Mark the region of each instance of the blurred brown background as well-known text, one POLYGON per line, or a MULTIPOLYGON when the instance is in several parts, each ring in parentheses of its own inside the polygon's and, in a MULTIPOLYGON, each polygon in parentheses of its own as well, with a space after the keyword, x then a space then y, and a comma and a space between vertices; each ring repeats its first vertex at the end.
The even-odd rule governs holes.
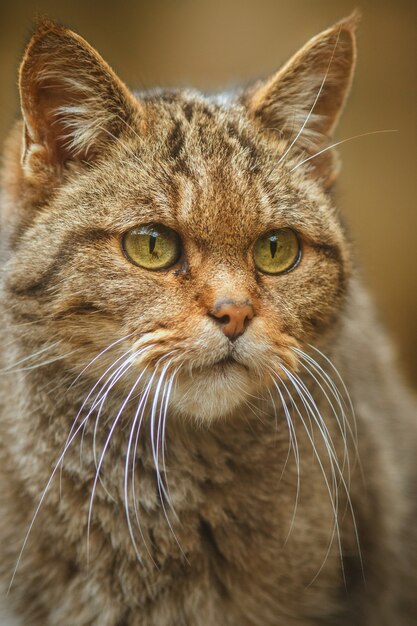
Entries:
MULTIPOLYGON (((351 0, 205 0, 114 0, 88 1, 14 0, 0 3, 0 138, 1 142, 18 112, 16 72, 35 15, 44 14, 68 25, 89 40, 131 87, 184 84, 210 89, 236 83, 273 71, 310 37, 359 6, 351 0)), ((417 2, 404 0, 362 0, 359 7, 363 13, 359 36, 359 62, 352 95, 336 137, 342 139, 364 132, 383 129, 398 129, 396 133, 371 136, 351 141, 341 147, 344 166, 339 185, 339 199, 354 240, 365 278, 375 297, 382 317, 400 349, 401 362, 410 380, 417 384, 417 280, 416 245, 417 223, 416 191, 417 85, 417 2)))

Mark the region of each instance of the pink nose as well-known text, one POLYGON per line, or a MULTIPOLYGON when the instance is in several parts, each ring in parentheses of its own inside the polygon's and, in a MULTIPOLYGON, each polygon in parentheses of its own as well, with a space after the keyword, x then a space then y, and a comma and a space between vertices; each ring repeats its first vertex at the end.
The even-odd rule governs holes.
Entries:
POLYGON ((244 333, 250 321, 254 316, 252 304, 246 302, 241 304, 238 304, 232 301, 228 300, 227 301, 219 302, 210 313, 210 316, 218 322, 223 332, 230 340, 234 340, 244 333))

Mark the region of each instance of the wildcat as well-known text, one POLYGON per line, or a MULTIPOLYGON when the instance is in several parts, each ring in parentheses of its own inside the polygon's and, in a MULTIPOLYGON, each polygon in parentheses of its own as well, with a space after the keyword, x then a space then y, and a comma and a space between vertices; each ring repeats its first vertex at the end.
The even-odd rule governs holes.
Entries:
POLYGON ((89 44, 68 29, 49 22, 41 23, 28 45, 20 71, 22 118, 10 135, 4 152, 1 207, 2 285, 2 344, 0 478, 1 583, 11 605, 27 626, 223 626, 402 625, 415 623, 415 546, 413 489, 415 485, 415 405, 398 377, 391 350, 360 281, 332 193, 339 166, 330 139, 346 99, 355 65, 355 15, 314 36, 276 75, 231 93, 207 96, 192 90, 156 90, 133 95, 89 44))

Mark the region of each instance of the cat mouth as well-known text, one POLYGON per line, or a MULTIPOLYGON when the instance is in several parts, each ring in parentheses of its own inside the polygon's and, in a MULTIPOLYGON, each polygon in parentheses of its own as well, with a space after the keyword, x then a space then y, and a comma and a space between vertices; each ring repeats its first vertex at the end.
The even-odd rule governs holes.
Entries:
POLYGON ((240 362, 238 362, 232 355, 228 355, 224 357, 223 357, 215 362, 214 363, 211 367, 217 369, 225 370, 231 367, 236 366, 243 368, 247 370, 249 368, 240 362))
POLYGON ((249 367, 243 363, 240 362, 231 355, 227 355, 214 361, 194 365, 192 369, 193 374, 191 378, 195 380, 196 376, 201 375, 206 380, 212 376, 217 379, 219 377, 222 379, 227 378, 231 375, 239 373, 249 372, 249 367))
POLYGON ((222 358, 215 362, 214 365, 223 365, 232 364, 236 363, 236 360, 230 355, 227 356, 222 358))
POLYGON ((198 371, 205 374, 212 372, 223 372, 237 366, 244 367, 243 364, 239 363, 232 355, 227 355, 222 357, 217 360, 200 364, 196 366, 194 366, 193 371, 198 371))

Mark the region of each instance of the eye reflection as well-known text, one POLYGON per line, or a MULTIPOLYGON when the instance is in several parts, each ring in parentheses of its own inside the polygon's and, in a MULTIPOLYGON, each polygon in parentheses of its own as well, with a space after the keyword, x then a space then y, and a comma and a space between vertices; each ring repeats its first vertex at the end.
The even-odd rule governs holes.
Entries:
POLYGON ((173 230, 161 224, 149 224, 136 227, 130 230, 124 235, 122 244, 124 252, 129 261, 139 266, 149 270, 159 270, 168 268, 174 265, 179 260, 182 250, 181 241, 179 235, 173 230))
POLYGON ((301 255, 301 248, 297 234, 291 228, 281 228, 272 230, 258 238, 254 247, 254 261, 257 268, 264 273, 273 274, 278 274, 289 271, 298 263, 301 255))

